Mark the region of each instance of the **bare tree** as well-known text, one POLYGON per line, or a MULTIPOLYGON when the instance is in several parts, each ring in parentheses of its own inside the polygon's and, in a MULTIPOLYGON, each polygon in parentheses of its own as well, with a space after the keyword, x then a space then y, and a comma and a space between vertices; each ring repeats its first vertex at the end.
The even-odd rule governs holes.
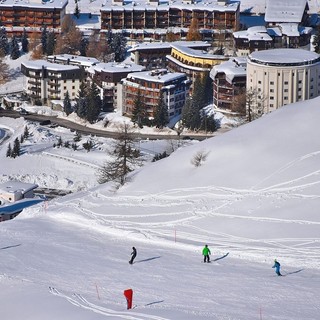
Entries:
POLYGON ((10 78, 9 67, 4 61, 0 60, 0 84, 2 84, 6 83, 9 79, 10 78))
POLYGON ((204 151, 202 150, 203 151, 198 151, 193 157, 191 161, 191 162, 195 167, 199 167, 200 166, 207 160, 207 155, 208 157, 209 152, 204 151))
POLYGON ((264 105, 266 98, 262 92, 260 92, 256 89, 250 89, 252 88, 246 90, 246 104, 247 118, 248 122, 250 122, 262 116, 264 112, 264 105))
POLYGON ((140 163, 140 151, 135 148, 135 142, 132 129, 130 128, 128 124, 123 124, 119 129, 119 135, 117 139, 113 142, 112 148, 108 155, 110 159, 106 161, 102 167, 97 171, 98 177, 98 182, 101 184, 106 182, 113 181, 117 183, 121 186, 128 180, 128 174, 138 167, 140 163))

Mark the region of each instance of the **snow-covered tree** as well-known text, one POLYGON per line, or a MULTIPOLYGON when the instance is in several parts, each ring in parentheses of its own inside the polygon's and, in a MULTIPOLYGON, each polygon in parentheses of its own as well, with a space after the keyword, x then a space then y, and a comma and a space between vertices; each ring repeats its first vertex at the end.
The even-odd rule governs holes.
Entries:
POLYGON ((27 53, 29 50, 29 42, 27 34, 26 29, 24 28, 21 40, 22 51, 25 53, 27 53))
POLYGON ((132 114, 132 122, 136 124, 141 128, 143 127, 143 124, 145 124, 147 119, 146 107, 142 99, 141 92, 142 91, 138 90, 136 98, 134 100, 134 104, 132 114))
POLYGON ((3 26, 1 29, 0 27, 0 57, 3 56, 7 55, 9 52, 9 42, 7 36, 6 30, 3 26))
POLYGON ((112 51, 115 55, 114 59, 115 59, 116 62, 121 62, 125 59, 126 53, 127 47, 126 49, 127 43, 127 41, 125 36, 121 33, 114 33, 112 37, 111 47, 112 51))
POLYGON ((9 79, 10 78, 9 67, 7 63, 5 63, 1 58, 0 61, 0 84, 6 83, 9 79))
POLYGON ((90 123, 94 123, 98 118, 99 115, 101 111, 101 104, 102 106, 101 100, 99 94, 99 90, 95 83, 93 82, 92 82, 88 91, 87 102, 87 111, 86 120, 90 122, 90 123))
POLYGON ((48 33, 46 25, 44 25, 43 29, 42 27, 41 38, 42 53, 43 55, 47 54, 47 43, 48 33))

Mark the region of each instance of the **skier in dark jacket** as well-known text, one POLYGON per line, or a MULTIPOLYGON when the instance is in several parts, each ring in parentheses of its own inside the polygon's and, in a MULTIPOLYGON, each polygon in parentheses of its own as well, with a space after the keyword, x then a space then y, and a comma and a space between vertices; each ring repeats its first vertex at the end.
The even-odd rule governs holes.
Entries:
POLYGON ((210 249, 209 249, 207 244, 206 244, 202 251, 202 253, 204 257, 204 262, 208 262, 209 264, 210 260, 210 253, 211 255, 210 249))
POLYGON ((274 263, 274 264, 272 268, 275 268, 275 271, 278 276, 282 276, 282 274, 280 272, 280 264, 275 258, 274 263))
POLYGON ((135 247, 132 247, 132 251, 133 250, 131 254, 131 258, 129 262, 131 264, 133 264, 133 262, 137 255, 137 251, 135 247))

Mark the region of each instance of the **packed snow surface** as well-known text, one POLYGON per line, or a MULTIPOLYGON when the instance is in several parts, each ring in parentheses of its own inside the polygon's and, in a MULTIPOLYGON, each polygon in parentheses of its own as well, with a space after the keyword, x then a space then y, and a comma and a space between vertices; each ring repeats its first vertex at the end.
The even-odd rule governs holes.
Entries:
MULTIPOLYGON (((28 123, 33 136, 25 142, 25 153, 16 159, 5 158, 7 144, 22 134, 26 124, 22 118, 15 120, 0 117, 0 127, 7 129, 0 148, 2 180, 7 175, 23 178, 23 173, 32 180, 37 180, 37 171, 44 182, 58 187, 67 185, 70 180, 80 191, 24 210, 17 218, 0 224, 1 249, 0 253, 1 319, 78 319, 193 320, 206 319, 246 319, 317 320, 320 313, 320 262, 320 218, 318 211, 320 204, 320 158, 319 138, 320 98, 286 106, 251 123, 210 139, 179 148, 167 158, 144 166, 132 174, 131 181, 119 190, 111 184, 97 186, 94 167, 102 164, 108 141, 100 141, 99 148, 89 153, 80 150, 74 153, 66 148, 53 148, 49 137, 59 133, 28 123), (127 310, 123 291, 130 288, 134 291, 134 309, 127 310), (211 264, 203 264, 201 252, 205 243, 211 250, 211 264), (277 277, 272 268, 274 257, 280 261, 284 277, 277 277), (133 265, 128 264, 132 245, 138 249, 138 255, 133 265), (198 153, 207 156, 198 168, 192 163, 198 153)), ((55 127, 65 139, 74 134, 55 127)))

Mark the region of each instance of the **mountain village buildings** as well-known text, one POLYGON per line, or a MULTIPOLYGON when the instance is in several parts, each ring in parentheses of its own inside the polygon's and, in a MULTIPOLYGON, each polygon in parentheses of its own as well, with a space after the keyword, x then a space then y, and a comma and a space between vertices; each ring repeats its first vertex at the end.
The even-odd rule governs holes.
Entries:
POLYGON ((170 73, 165 69, 155 70, 128 74, 127 78, 122 80, 123 86, 122 96, 123 114, 130 116, 133 114, 134 102, 139 94, 145 107, 149 118, 153 118, 156 105, 158 105, 162 92, 164 101, 167 106, 169 119, 181 114, 189 89, 191 82, 184 73, 170 73))
POLYGON ((270 112, 284 105, 290 104, 295 102, 307 100, 316 97, 320 95, 320 56, 316 53, 301 49, 275 49, 271 50, 257 51, 249 55, 247 63, 247 89, 257 90, 257 94, 261 96, 265 108, 265 112, 270 112))

